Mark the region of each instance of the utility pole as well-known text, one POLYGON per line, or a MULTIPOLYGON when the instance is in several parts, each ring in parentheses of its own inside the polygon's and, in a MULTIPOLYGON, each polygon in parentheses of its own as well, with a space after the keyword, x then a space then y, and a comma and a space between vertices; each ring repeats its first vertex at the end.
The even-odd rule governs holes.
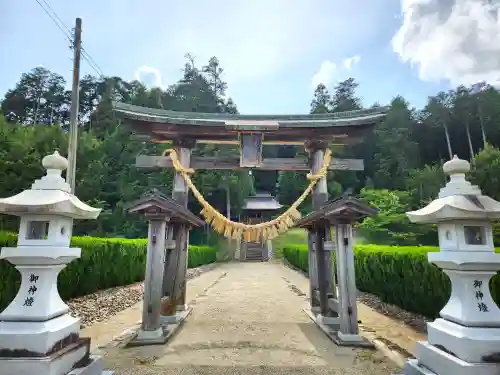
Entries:
POLYGON ((79 82, 80 70, 81 48, 81 42, 82 22, 81 18, 76 18, 76 23, 74 32, 73 49, 74 53, 73 70, 72 93, 69 136, 68 149, 68 168, 66 174, 66 180, 70 186, 73 194, 75 190, 76 153, 77 155, 78 124, 79 100, 79 82))

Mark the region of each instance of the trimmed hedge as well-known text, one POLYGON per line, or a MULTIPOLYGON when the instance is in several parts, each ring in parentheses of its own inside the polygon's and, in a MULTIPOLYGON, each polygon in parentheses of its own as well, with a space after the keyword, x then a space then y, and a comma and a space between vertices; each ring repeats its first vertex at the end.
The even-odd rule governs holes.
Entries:
MULTIPOLYGON (((117 239, 86 237, 72 237, 71 246, 81 248, 82 252, 81 258, 70 263, 59 275, 58 284, 59 293, 64 300, 89 294, 103 289, 135 283, 144 280, 147 244, 147 239, 117 239)), ((15 296, 19 289, 20 281, 20 274, 7 260, 0 260, 0 311, 4 309, 15 296)), ((192 268, 215 262, 216 258, 216 249, 206 246, 190 246, 188 254, 188 267, 192 268)), ((0 232, 0 247, 15 247, 17 243, 17 234, 0 232)))
MULTIPOLYGON (((405 310, 421 314, 430 318, 436 318, 450 297, 451 285, 448 277, 436 266, 428 262, 427 253, 439 251, 438 247, 424 246, 398 246, 356 245, 355 250, 355 263, 356 283, 359 290, 377 295, 385 302, 399 306, 405 310)), ((292 265, 306 272, 308 271, 308 254, 307 245, 289 245, 284 247, 284 256, 292 265)), ((490 288, 493 298, 497 304, 500 300, 500 278, 498 274, 490 280, 490 288)))

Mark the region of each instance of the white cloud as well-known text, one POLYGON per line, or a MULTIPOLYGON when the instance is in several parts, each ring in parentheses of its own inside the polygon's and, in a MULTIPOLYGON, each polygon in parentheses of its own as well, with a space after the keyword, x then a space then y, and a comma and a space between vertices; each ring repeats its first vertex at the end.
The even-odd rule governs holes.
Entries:
POLYGON ((358 55, 354 55, 356 56, 349 57, 343 60, 343 65, 346 70, 349 71, 356 65, 360 62, 360 56, 358 55))
POLYGON ((422 80, 433 81, 446 80, 454 85, 463 84, 468 85, 480 81, 485 81, 491 84, 500 84, 500 28, 499 11, 500 5, 498 0, 402 0, 402 11, 403 21, 401 27, 394 36, 392 42, 393 50, 400 55, 401 59, 418 67, 419 75, 422 80))
POLYGON ((336 71, 336 65, 333 61, 326 60, 322 62, 319 70, 314 74, 311 80, 311 85, 315 88, 321 83, 327 85, 333 81, 334 75, 336 71))
POLYGON ((144 65, 140 67, 135 71, 135 79, 141 82, 148 87, 152 88, 153 87, 157 87, 164 88, 162 81, 162 77, 161 73, 158 69, 148 66, 144 65))
POLYGON ((311 87, 316 88, 318 84, 322 83, 327 86, 331 84, 335 80, 350 73, 354 67, 359 63, 361 59, 359 55, 353 55, 355 56, 348 57, 342 60, 338 65, 334 62, 330 60, 324 60, 321 65, 318 71, 312 76, 311 81, 311 87))

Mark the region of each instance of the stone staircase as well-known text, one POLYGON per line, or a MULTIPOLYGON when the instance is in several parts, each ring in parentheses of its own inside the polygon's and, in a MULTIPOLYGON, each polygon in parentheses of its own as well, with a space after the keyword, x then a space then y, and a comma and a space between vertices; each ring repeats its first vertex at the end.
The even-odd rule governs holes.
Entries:
POLYGON ((246 255, 245 260, 248 261, 262 261, 264 260, 263 253, 264 255, 264 250, 262 245, 263 244, 254 242, 250 242, 246 244, 246 255))

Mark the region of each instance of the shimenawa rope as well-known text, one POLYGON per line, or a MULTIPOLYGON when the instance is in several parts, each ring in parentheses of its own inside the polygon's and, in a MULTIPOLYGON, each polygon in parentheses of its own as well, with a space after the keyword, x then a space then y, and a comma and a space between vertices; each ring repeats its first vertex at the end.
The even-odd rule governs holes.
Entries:
POLYGON ((267 222, 258 224, 250 225, 232 221, 228 219, 207 202, 192 181, 190 175, 196 172, 191 168, 184 168, 179 161, 178 155, 175 149, 168 149, 163 152, 163 156, 169 155, 172 161, 172 164, 176 172, 180 173, 195 197, 203 207, 201 214, 207 223, 212 226, 214 230, 226 237, 238 239, 242 238, 248 242, 256 242, 261 240, 272 239, 291 228, 301 217, 298 207, 307 197, 321 178, 326 177, 332 157, 331 150, 327 149, 324 156, 322 167, 314 174, 308 173, 307 178, 310 182, 308 186, 297 200, 283 213, 276 218, 267 222))

